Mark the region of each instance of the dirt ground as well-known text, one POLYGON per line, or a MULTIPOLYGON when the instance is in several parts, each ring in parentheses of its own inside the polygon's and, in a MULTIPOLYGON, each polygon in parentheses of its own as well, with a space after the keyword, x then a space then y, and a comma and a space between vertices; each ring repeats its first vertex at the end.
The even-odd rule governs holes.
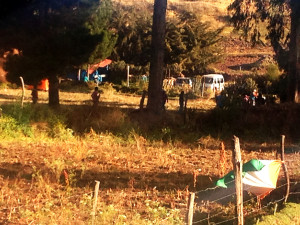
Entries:
MULTIPOLYGON (((154 147, 145 145, 138 150, 136 146, 131 146, 138 152, 125 154, 113 149, 117 146, 111 146, 107 151, 111 152, 99 151, 99 146, 94 143, 82 143, 89 151, 94 152, 93 156, 74 158, 68 155, 68 150, 74 148, 74 144, 66 142, 53 144, 40 142, 28 143, 21 141, 17 143, 0 143, 1 160, 0 165, 0 191, 3 207, 10 210, 0 210, 0 223, 7 224, 29 224, 18 219, 18 211, 12 212, 10 207, 21 207, 28 210, 35 210, 34 202, 40 206, 45 205, 47 201, 61 198, 52 193, 50 197, 45 197, 48 188, 58 190, 67 185, 63 171, 67 172, 75 183, 72 185, 78 196, 88 192, 92 192, 95 184, 95 180, 100 181, 99 199, 107 205, 113 204, 127 216, 131 210, 140 211, 142 215, 145 210, 144 202, 149 200, 157 202, 168 208, 175 209, 180 209, 183 219, 186 212, 190 192, 196 192, 196 205, 202 209, 206 207, 203 202, 211 201, 225 206, 235 200, 231 197, 234 193, 234 189, 215 189, 214 182, 221 177, 221 171, 228 172, 231 168, 231 150, 226 150, 226 163, 223 169, 220 165, 220 157, 221 151, 217 149, 202 149, 194 147, 185 149, 186 155, 175 151, 164 149, 163 153, 154 147), (45 186, 35 189, 37 173, 44 177, 45 186), (63 157, 67 159, 65 163, 73 161, 72 166, 63 163, 62 167, 54 167, 54 162, 63 157), (57 177, 60 173, 60 185, 57 184, 57 177), (24 202, 28 202, 24 207, 24 202)), ((300 187, 299 183, 300 177, 300 161, 299 146, 294 152, 286 153, 285 158, 290 178, 291 185, 289 201, 300 203, 300 187)), ((254 158, 261 159, 276 159, 275 146, 257 150, 257 146, 248 146, 246 151, 243 147, 242 159, 246 161, 254 158), (258 151, 249 151, 255 149, 258 151)), ((286 181, 282 168, 277 182, 279 189, 274 191, 261 202, 266 205, 271 201, 275 201, 284 197, 286 181)), ((211 207, 206 210, 214 210, 221 206, 211 207)), ((75 197, 74 202, 80 201, 75 197)))

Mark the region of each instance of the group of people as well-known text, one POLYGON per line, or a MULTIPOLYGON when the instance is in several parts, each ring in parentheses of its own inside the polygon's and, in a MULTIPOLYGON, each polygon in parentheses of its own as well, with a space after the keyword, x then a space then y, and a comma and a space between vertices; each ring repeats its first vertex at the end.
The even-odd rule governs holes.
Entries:
MULTIPOLYGON (((184 91, 181 91, 180 95, 179 96, 179 112, 183 112, 184 110, 184 104, 186 107, 187 99, 184 95, 184 91)), ((165 106, 168 101, 168 96, 165 90, 162 89, 161 94, 161 108, 164 112, 166 110, 166 106, 165 106)), ((144 106, 144 101, 147 93, 144 89, 140 102, 140 110, 142 110, 144 106)))
MULTIPOLYGON (((92 100, 93 104, 94 107, 98 106, 100 98, 100 92, 98 87, 96 86, 94 89, 94 90, 91 95, 92 100)), ((186 101, 184 97, 184 91, 181 91, 180 95, 179 96, 179 112, 183 112, 184 108, 184 103, 186 103, 186 101)), ((165 104, 168 102, 168 96, 165 90, 162 90, 161 100, 162 106, 162 110, 166 110, 165 104)), ((38 93, 37 89, 33 89, 31 94, 33 103, 36 104, 38 99, 38 93)), ((140 109, 143 109, 144 105, 144 101, 146 97, 147 93, 148 92, 144 90, 140 102, 140 109)))
POLYGON ((245 95, 243 101, 244 99, 244 103, 247 107, 248 105, 252 106, 258 106, 263 105, 265 104, 265 100, 260 92, 259 94, 258 92, 255 88, 252 93, 249 95, 245 95))
MULTIPOLYGON (((252 93, 249 95, 244 95, 243 102, 244 106, 257 106, 264 105, 265 103, 265 99, 255 88, 252 93)), ((92 100, 94 108, 95 107, 97 107, 100 99, 100 92, 98 87, 95 87, 93 92, 91 95, 92 100)), ((184 106, 185 108, 187 103, 187 98, 185 98, 184 91, 181 91, 180 95, 179 96, 179 111, 181 114, 184 110, 184 106)), ((162 110, 165 111, 166 109, 165 105, 168 101, 168 96, 165 90, 161 90, 161 102, 162 110)), ((216 90, 215 94, 215 98, 217 107, 222 108, 223 106, 223 101, 222 96, 219 91, 218 93, 216 90)), ((33 88, 32 93, 31 92, 33 104, 36 104, 38 100, 38 90, 35 88, 33 88)), ((140 110, 142 110, 144 106, 144 101, 146 97, 147 93, 148 92, 144 90, 140 101, 140 110)))
MULTIPOLYGON (((99 102, 100 98, 100 92, 98 88, 99 87, 95 87, 93 93, 91 95, 92 101, 94 106, 97 106, 99 102)), ((37 88, 33 88, 31 93, 32 99, 32 103, 35 104, 38 102, 38 92, 37 88)))
MULTIPOLYGON (((165 90, 162 90, 161 95, 161 101, 162 105, 161 106, 163 111, 165 111, 166 107, 165 109, 165 105, 168 101, 168 96, 165 90)), ((147 93, 146 89, 145 91, 144 89, 140 102, 140 107, 139 107, 141 111, 144 107, 144 101, 146 97, 147 93)))
MULTIPOLYGON (((93 75, 94 82, 95 82, 97 86, 102 82, 102 75, 98 73, 98 70, 96 70, 96 71, 93 75)), ((88 74, 86 72, 84 75, 83 81, 84 79, 84 82, 89 82, 90 80, 90 78, 88 74)))
MULTIPOLYGON (((97 106, 99 102, 100 97, 100 93, 98 87, 95 87, 94 91, 91 95, 94 107, 95 106, 97 106)), ((181 91, 180 95, 179 96, 179 112, 183 112, 184 110, 184 104, 186 107, 187 100, 188 99, 184 97, 184 91, 181 91)), ((162 110, 165 111, 166 109, 165 105, 168 101, 168 96, 165 90, 162 90, 161 100, 162 106, 162 110)), ((144 106, 144 101, 146 97, 147 93, 148 92, 144 90, 140 101, 140 110, 142 110, 144 106)))

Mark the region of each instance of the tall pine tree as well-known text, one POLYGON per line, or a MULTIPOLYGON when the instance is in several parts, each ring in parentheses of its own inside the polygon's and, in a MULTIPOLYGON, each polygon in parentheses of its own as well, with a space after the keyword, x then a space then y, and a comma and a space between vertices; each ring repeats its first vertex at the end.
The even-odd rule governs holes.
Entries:
POLYGON ((8 80, 17 82, 19 76, 23 76, 25 81, 29 83, 36 83, 43 78, 49 78, 49 105, 54 106, 59 106, 58 76, 62 75, 73 68, 79 67, 86 63, 92 63, 96 60, 102 59, 110 55, 116 39, 113 35, 107 28, 105 16, 111 16, 102 12, 109 12, 110 0, 101 1, 100 5, 97 1, 64 0, 66 1, 57 0, 45 1, 41 0, 31 2, 26 7, 13 12, 1 21, 3 28, 0 32, 2 38, 1 47, 6 49, 15 48, 19 50, 21 54, 9 56, 6 64, 6 68, 8 72, 8 80))
POLYGON ((300 0, 270 0, 266 1, 262 0, 234 0, 228 8, 230 15, 230 20, 236 28, 244 31, 244 37, 251 37, 252 42, 258 42, 263 36, 263 32, 261 32, 261 27, 267 28, 267 38, 270 40, 276 54, 276 58, 280 66, 286 70, 288 74, 288 84, 287 91, 288 99, 291 101, 300 102, 300 96, 299 90, 300 82, 300 61, 299 57, 300 53, 300 0), (259 25, 263 23, 263 27, 259 25))
MULTIPOLYGON (((184 9, 172 7, 172 16, 166 18, 165 53, 164 63, 166 64, 166 68, 174 75, 182 72, 191 75, 204 73, 208 65, 218 60, 221 55, 218 47, 218 43, 220 36, 221 29, 213 30, 207 23, 202 23, 200 17, 184 9)), ((151 52, 153 49, 151 46, 152 24, 150 12, 153 9, 149 6, 144 8, 133 6, 125 6, 120 4, 115 7, 116 11, 114 13, 113 25, 118 32, 118 40, 113 55, 114 59, 124 61, 128 64, 145 67, 151 61, 151 52)))
POLYGON ((148 96, 147 109, 153 112, 158 113, 162 111, 163 94, 162 90, 163 74, 164 67, 165 45, 166 16, 167 0, 155 0, 154 7, 153 17, 152 34, 152 51, 150 67, 150 71, 148 91, 148 96))

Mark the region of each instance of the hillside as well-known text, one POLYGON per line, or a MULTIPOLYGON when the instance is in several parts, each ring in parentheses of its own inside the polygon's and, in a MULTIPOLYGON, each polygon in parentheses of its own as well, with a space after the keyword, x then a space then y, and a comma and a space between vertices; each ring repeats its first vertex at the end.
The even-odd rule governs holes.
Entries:
MULTIPOLYGON (((196 0, 192 1, 176 0, 168 0, 168 9, 167 13, 168 15, 172 14, 172 10, 184 8, 201 15, 203 22, 209 23, 212 28, 223 28, 223 41, 220 43, 224 56, 220 62, 213 65, 212 64, 209 72, 217 72, 231 76, 246 75, 250 74, 254 71, 258 74, 263 74, 265 70, 264 66, 269 63, 273 62, 273 57, 274 53, 272 47, 267 43, 264 45, 256 46, 252 46, 252 44, 242 39, 239 35, 228 22, 228 17, 227 8, 232 1, 233 0, 196 0)), ((144 6, 149 3, 153 4, 155 0, 142 0, 138 2, 132 0, 116 0, 119 4, 133 5, 140 7, 144 6)))

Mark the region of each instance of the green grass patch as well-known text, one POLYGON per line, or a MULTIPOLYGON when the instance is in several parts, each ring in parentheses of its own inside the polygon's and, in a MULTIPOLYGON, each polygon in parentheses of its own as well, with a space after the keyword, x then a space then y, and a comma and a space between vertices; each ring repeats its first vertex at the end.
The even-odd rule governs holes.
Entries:
POLYGON ((263 216, 257 224, 260 225, 271 225, 269 224, 283 225, 300 224, 300 204, 292 203, 287 203, 283 209, 273 215, 263 216))

